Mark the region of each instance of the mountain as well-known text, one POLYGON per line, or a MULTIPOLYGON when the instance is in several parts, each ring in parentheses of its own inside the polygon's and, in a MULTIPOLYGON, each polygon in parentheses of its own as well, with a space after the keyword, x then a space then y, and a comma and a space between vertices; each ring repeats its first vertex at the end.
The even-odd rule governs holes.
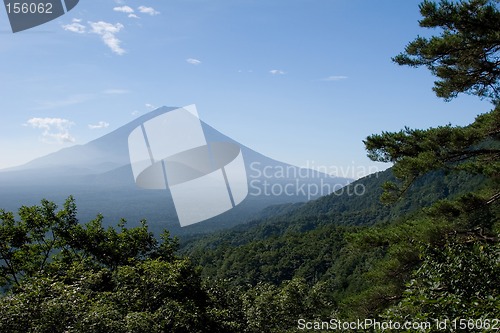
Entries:
POLYGON ((201 125, 207 142, 224 142, 233 144, 240 148, 247 175, 248 195, 243 202, 227 212, 202 222, 184 228, 180 227, 171 193, 167 190, 148 190, 139 188, 135 183, 129 155, 128 139, 133 130, 150 120, 178 109, 170 107, 161 107, 101 137, 86 144, 73 146, 36 159, 17 167, 0 171, 0 208, 15 212, 21 205, 29 205, 38 204, 42 197, 60 204, 70 195, 74 195, 79 211, 79 218, 84 221, 94 218, 99 213, 103 215, 106 223, 115 224, 123 217, 132 225, 145 218, 152 230, 158 232, 166 228, 173 234, 190 234, 210 231, 236 225, 249 220, 254 215, 270 205, 307 201, 332 192, 349 183, 350 179, 333 177, 313 170, 300 168, 271 159, 235 141, 202 121, 201 125))

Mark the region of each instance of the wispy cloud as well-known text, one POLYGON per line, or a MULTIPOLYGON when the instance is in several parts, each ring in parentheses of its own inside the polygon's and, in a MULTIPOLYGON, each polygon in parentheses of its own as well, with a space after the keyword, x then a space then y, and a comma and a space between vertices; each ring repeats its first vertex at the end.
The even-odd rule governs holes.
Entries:
POLYGON ((151 7, 141 6, 138 7, 139 12, 153 16, 160 14, 160 12, 151 7))
POLYGON ((129 6, 123 5, 125 6, 121 6, 115 7, 113 9, 114 11, 121 12, 127 14, 129 18, 139 19, 140 17, 135 14, 135 10, 129 6))
POLYGON ((109 127, 110 124, 104 121, 100 121, 96 124, 90 124, 88 125, 89 129, 93 129, 91 130, 98 129, 103 129, 109 127))
POLYGON ((130 91, 125 89, 107 89, 103 91, 104 94, 111 95, 119 95, 126 94, 130 93, 130 91))
POLYGON ((86 27, 80 23, 82 21, 79 19, 73 19, 71 24, 64 25, 62 26, 64 30, 76 33, 78 33, 82 34, 86 32, 86 27))
POLYGON ((126 51, 120 46, 121 42, 115 35, 120 32, 124 27, 124 25, 120 23, 114 24, 102 21, 98 22, 88 22, 91 28, 91 32, 99 35, 102 39, 105 44, 115 53, 119 55, 123 55, 126 51))
POLYGON ((114 7, 113 10, 119 12, 126 13, 131 14, 129 13, 134 13, 134 9, 131 8, 131 7, 124 5, 126 6, 122 6, 114 7))
POLYGON ((31 118, 23 125, 38 129, 42 129, 42 141, 48 143, 72 143, 76 141, 74 137, 69 134, 69 128, 75 124, 71 121, 66 119, 60 118, 31 118))
POLYGON ((75 94, 77 95, 72 95, 65 98, 59 100, 45 101, 39 101, 38 106, 33 109, 37 110, 46 110, 74 105, 79 104, 94 98, 96 96, 93 94, 75 94))
POLYGON ((334 76, 330 76, 326 78, 322 79, 322 81, 338 81, 343 80, 349 78, 346 76, 336 75, 334 76))
POLYGON ((282 75, 286 74, 286 72, 282 70, 274 69, 269 71, 271 72, 270 73, 273 75, 282 75))
POLYGON ((186 62, 193 65, 197 65, 201 64, 201 61, 197 59, 192 58, 188 58, 187 60, 186 58, 186 62))
POLYGON ((149 103, 146 103, 145 106, 149 109, 156 109, 156 106, 153 105, 149 103))

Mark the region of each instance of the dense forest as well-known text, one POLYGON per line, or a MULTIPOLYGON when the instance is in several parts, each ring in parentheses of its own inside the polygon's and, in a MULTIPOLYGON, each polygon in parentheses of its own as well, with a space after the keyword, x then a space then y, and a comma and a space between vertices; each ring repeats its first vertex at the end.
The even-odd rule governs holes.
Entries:
POLYGON ((43 199, 39 205, 21 207, 17 214, 0 210, 0 332, 96 332, 292 332, 310 330, 436 332, 440 331, 486 332, 500 329, 500 37, 500 6, 497 0, 425 1, 420 5, 422 28, 433 28, 436 35, 429 38, 417 37, 392 61, 403 66, 426 67, 437 79, 433 88, 437 96, 449 100, 465 93, 491 101, 492 110, 478 110, 476 120, 468 126, 443 126, 426 129, 412 129, 369 135, 364 142, 369 159, 393 164, 392 168, 351 183, 349 187, 363 186, 363 195, 349 195, 355 191, 333 193, 312 202, 269 207, 250 223, 222 232, 182 239, 172 238, 166 230, 158 240, 150 231, 146 221, 131 229, 121 220, 116 227, 103 228, 102 215, 87 223, 78 222, 76 201, 71 196, 61 208, 43 199))

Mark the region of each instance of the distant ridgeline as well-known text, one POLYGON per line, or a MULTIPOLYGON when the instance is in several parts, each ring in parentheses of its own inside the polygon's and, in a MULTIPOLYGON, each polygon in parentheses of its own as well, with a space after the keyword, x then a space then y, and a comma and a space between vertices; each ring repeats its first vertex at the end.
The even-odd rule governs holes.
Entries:
POLYGON ((383 192, 382 185, 388 181, 396 181, 391 169, 381 172, 375 173, 353 182, 337 192, 306 203, 284 204, 270 206, 259 213, 251 222, 236 227, 227 231, 201 236, 187 236, 182 238, 182 249, 191 254, 198 249, 210 248, 218 242, 239 245, 255 240, 261 240, 282 235, 290 231, 303 232, 327 225, 346 226, 369 226, 392 221, 422 208, 427 207, 439 200, 446 198, 450 199, 469 192, 477 190, 485 186, 485 178, 481 176, 472 176, 466 173, 454 174, 447 174, 443 171, 433 172, 417 180, 402 199, 391 205, 385 205, 379 200, 383 192))

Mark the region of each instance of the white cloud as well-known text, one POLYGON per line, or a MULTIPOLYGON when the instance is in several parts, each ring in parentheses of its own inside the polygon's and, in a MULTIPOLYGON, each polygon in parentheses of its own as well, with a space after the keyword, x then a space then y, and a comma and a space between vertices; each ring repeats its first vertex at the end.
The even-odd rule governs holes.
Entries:
POLYGON ((96 124, 90 124, 88 125, 89 129, 103 129, 109 127, 110 124, 104 121, 100 121, 96 124))
MULTIPOLYGON (((64 30, 76 33, 82 34, 87 33, 91 33, 98 34, 102 39, 105 44, 115 53, 119 55, 123 55, 126 51, 120 46, 121 42, 116 36, 124 27, 124 25, 120 23, 113 24, 102 21, 97 22, 93 22, 89 21, 90 30, 87 30, 87 27, 80 23, 82 21, 79 19, 73 19, 71 24, 65 25, 62 26, 64 30)), ((124 6, 122 7, 116 7, 114 8, 123 8, 128 6, 124 6)))
POLYGON ((201 61, 197 59, 192 58, 188 58, 187 60, 186 58, 186 62, 188 62, 190 64, 197 65, 201 64, 201 61))
POLYGON ((325 81, 336 81, 343 80, 349 78, 346 76, 342 76, 336 75, 338 76, 330 76, 322 80, 325 81))
POLYGON ((51 130, 51 127, 55 127, 59 129, 64 129, 69 127, 74 124, 74 123, 66 119, 60 118, 30 118, 26 123, 25 125, 28 125, 34 128, 39 128, 47 130, 51 130))
POLYGON ((134 116, 140 115, 139 114, 140 112, 136 110, 135 110, 130 114, 134 116))
POLYGON ((121 42, 116 36, 117 33, 121 31, 124 27, 124 25, 120 23, 114 24, 102 21, 97 22, 88 22, 92 30, 90 32, 100 35, 104 43, 115 53, 122 56, 126 51, 120 46, 121 42))
POLYGON ((119 95, 126 94, 130 93, 130 91, 125 89, 108 89, 103 91, 104 94, 113 95, 119 95))
POLYGON ((132 13, 127 16, 130 18, 134 18, 139 19, 140 17, 135 14, 132 13))
POLYGON ((153 105, 149 103, 146 103, 145 106, 150 109, 156 109, 156 106, 153 105))
POLYGON ((148 14, 152 16, 160 14, 160 12, 155 10, 154 8, 150 7, 143 6, 139 6, 138 8, 139 12, 146 14, 148 14))
MULTIPOLYGON (((65 132, 63 133, 54 133, 48 134, 48 137, 53 138, 51 139, 55 140, 55 143, 73 143, 77 140, 74 137, 69 134, 69 132, 65 132)), ((51 142, 49 141, 45 141, 49 143, 51 142)))
POLYGON ((75 138, 70 135, 69 129, 74 123, 69 120, 61 118, 30 118, 23 126, 30 126, 30 127, 43 130, 42 137, 44 142, 49 143, 71 143, 75 142, 75 138))
POLYGON ((281 70, 274 69, 270 71, 271 74, 276 75, 283 75, 287 73, 282 70, 281 70))
POLYGON ((64 30, 76 33, 78 33, 82 34, 86 32, 86 27, 80 23, 81 21, 81 19, 73 19, 71 24, 64 25, 62 26, 64 30))
POLYGON ((132 7, 126 6, 122 6, 118 7, 114 7, 113 10, 119 12, 126 13, 131 14, 129 13, 134 13, 134 9, 130 8, 132 7))

